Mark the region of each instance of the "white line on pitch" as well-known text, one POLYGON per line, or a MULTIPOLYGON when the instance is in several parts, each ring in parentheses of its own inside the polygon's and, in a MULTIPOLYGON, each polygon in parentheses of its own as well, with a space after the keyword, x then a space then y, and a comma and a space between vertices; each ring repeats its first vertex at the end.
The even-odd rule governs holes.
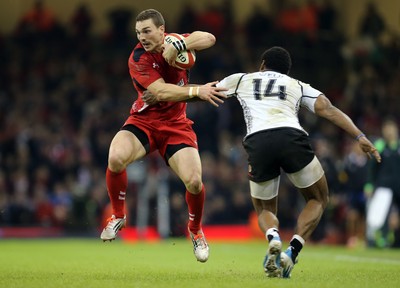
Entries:
POLYGON ((391 259, 373 258, 368 258, 352 256, 344 255, 337 255, 335 258, 336 260, 341 261, 357 262, 372 263, 382 263, 389 264, 400 265, 400 260, 391 259))

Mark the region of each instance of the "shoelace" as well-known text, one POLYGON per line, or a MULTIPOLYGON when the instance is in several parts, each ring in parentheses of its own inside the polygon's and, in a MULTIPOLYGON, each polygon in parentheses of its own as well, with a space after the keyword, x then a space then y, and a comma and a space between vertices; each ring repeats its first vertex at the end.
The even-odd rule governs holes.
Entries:
POLYGON ((111 216, 111 218, 110 216, 107 220, 108 224, 107 222, 107 228, 113 229, 115 225, 116 224, 112 222, 114 221, 117 221, 117 219, 111 216))
POLYGON ((200 233, 194 236, 194 240, 197 245, 198 246, 202 246, 204 249, 207 245, 206 242, 203 236, 204 235, 200 233))

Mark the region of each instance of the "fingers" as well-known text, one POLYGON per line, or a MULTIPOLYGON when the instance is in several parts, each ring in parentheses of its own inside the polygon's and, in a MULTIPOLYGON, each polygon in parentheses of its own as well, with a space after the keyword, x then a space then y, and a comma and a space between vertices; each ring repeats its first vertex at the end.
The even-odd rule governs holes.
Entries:
POLYGON ((208 101, 210 103, 214 106, 217 107, 218 107, 220 106, 216 103, 215 102, 211 97, 208 101))
POLYGON ((214 86, 220 81, 214 81, 212 82, 206 83, 205 86, 214 86))
POLYGON ((363 137, 359 139, 361 149, 367 154, 370 159, 372 159, 373 156, 377 162, 380 163, 381 161, 381 156, 377 149, 376 148, 366 137, 363 137))
POLYGON ((378 163, 382 162, 381 161, 381 156, 380 154, 374 146, 366 148, 364 151, 365 151, 369 158, 370 159, 375 158, 378 163))
POLYGON ((382 162, 381 161, 381 157, 380 154, 377 150, 376 148, 375 148, 371 150, 371 152, 378 163, 382 162))
POLYGON ((219 93, 215 93, 213 94, 212 94, 208 100, 208 102, 209 102, 214 105, 214 106, 219 107, 218 103, 223 104, 224 102, 225 101, 221 98, 225 98, 227 97, 223 94, 219 93))
POLYGON ((174 66, 175 65, 175 61, 177 54, 177 52, 175 48, 173 48, 171 44, 164 44, 162 45, 163 51, 162 55, 166 61, 170 66, 174 66))
POLYGON ((214 87, 212 91, 211 92, 213 96, 217 96, 216 97, 225 99, 229 97, 224 93, 223 92, 228 90, 228 89, 221 87, 214 87))
POLYGON ((215 95, 213 96, 216 96, 220 98, 226 99, 229 97, 224 93, 217 92, 213 94, 215 95))
POLYGON ((221 98, 217 97, 214 96, 212 99, 214 102, 219 102, 221 104, 225 103, 224 102, 221 98))
POLYGON ((150 92, 147 90, 145 90, 142 95, 141 97, 144 103, 146 103, 148 105, 152 105, 157 103, 158 101, 156 97, 150 92))
POLYGON ((173 58, 168 56, 166 52, 164 52, 163 55, 164 58, 167 63, 171 66, 174 66, 172 65, 176 63, 175 62, 173 58))

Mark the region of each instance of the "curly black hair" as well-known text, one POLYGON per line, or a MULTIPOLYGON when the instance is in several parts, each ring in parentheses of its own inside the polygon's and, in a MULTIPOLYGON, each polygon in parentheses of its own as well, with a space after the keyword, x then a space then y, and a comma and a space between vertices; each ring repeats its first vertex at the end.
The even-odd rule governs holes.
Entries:
POLYGON ((262 55, 262 59, 260 60, 264 61, 266 68, 283 74, 289 74, 290 69, 292 64, 291 59, 289 52, 285 49, 281 47, 276 46, 271 48, 270 48, 263 53, 262 55))

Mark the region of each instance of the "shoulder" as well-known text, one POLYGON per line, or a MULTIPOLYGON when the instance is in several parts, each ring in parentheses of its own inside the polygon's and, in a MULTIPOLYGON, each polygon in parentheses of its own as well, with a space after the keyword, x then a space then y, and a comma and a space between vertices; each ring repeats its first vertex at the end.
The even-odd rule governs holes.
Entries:
POLYGON ((138 43, 134 48, 131 54, 131 60, 136 63, 143 59, 143 60, 147 58, 147 54, 146 51, 140 43, 138 43))
POLYGON ((217 85, 219 87, 224 87, 228 86, 227 88, 230 86, 237 85, 246 74, 247 73, 234 73, 236 74, 232 74, 222 79, 217 85))
POLYGON ((246 75, 250 75, 247 73, 235 73, 230 75, 225 78, 226 79, 229 81, 238 81, 238 82, 242 80, 246 75))
MULTIPOLYGON (((143 55, 145 55, 146 52, 144 48, 137 48, 133 50, 132 55, 132 60, 135 62, 139 62, 141 59, 143 55)), ((143 58, 145 58, 144 56, 143 58)))
POLYGON ((129 58, 128 65, 131 70, 131 71, 142 72, 145 70, 149 69, 149 67, 153 67, 154 65, 155 59, 149 55, 150 53, 145 51, 145 50, 141 45, 137 45, 132 52, 129 58))

